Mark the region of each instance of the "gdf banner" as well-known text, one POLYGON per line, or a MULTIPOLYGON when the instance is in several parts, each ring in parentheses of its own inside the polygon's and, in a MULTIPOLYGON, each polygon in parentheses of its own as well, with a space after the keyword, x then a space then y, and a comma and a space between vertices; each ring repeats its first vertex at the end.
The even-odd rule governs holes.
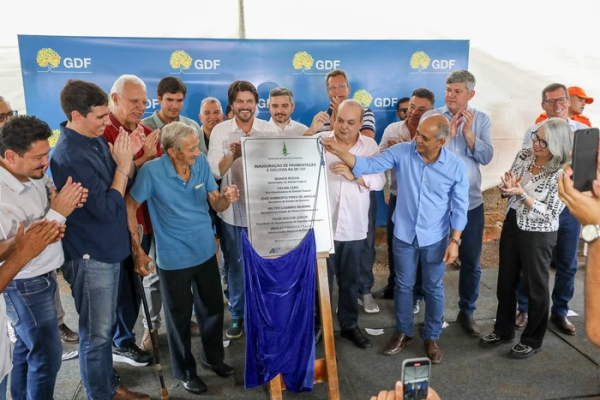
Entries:
MULTIPOLYGON (((62 88, 69 79, 92 81, 109 93, 113 83, 121 74, 135 74, 146 83, 148 95, 147 116, 160 108, 156 96, 156 85, 164 76, 178 76, 188 87, 182 115, 197 119, 202 99, 209 96, 219 98, 224 108, 227 103, 227 89, 233 80, 248 80, 257 87, 260 97, 257 113, 258 118, 269 119, 267 101, 270 90, 280 85, 293 90, 296 106, 293 119, 309 125, 317 112, 327 110, 329 103, 325 81, 326 74, 333 69, 343 69, 348 75, 352 97, 373 110, 376 120, 376 138, 378 142, 386 126, 396 121, 395 108, 399 98, 407 96, 417 87, 426 87, 436 94, 436 106, 442 106, 447 73, 457 69, 468 69, 469 42, 465 40, 398 41, 312 40, 267 40, 78 37, 18 35, 19 47, 27 113, 43 119, 56 131, 50 142, 55 143, 58 133, 58 125, 66 119, 60 107, 59 95, 62 88)), ((378 209, 378 225, 385 225, 385 205, 381 200, 378 209)))

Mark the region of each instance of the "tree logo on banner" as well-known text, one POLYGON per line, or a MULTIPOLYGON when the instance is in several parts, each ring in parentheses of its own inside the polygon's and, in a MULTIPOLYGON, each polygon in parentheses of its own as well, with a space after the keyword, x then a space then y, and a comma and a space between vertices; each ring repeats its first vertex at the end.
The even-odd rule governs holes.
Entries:
POLYGON ((54 129, 53 131, 52 129, 52 134, 48 139, 49 144, 51 148, 55 147, 56 144, 60 135, 60 130, 58 129, 54 129))
POLYGON ((60 64, 61 56, 54 50, 50 48, 41 48, 37 53, 36 61, 39 66, 43 68, 47 66, 47 70, 42 72, 52 72, 52 68, 57 68, 60 64))
POLYGON ((354 95, 353 94, 353 99, 357 101, 363 105, 365 107, 370 107, 373 97, 367 90, 362 89, 357 91, 356 91, 354 95))
POLYGON ((292 62, 294 69, 299 70, 303 73, 311 69, 314 63, 314 58, 310 54, 305 51, 300 51, 295 54, 292 62))
POLYGON ((411 68, 414 69, 418 70, 418 73, 421 73, 421 71, 427 69, 431 61, 430 57, 424 52, 423 51, 419 51, 417 52, 416 52, 411 56, 410 63, 411 68))
POLYGON ((191 56, 186 52, 182 50, 177 50, 179 51, 175 51, 171 54, 170 61, 170 66, 174 69, 179 69, 179 72, 174 74, 182 74, 186 72, 182 71, 189 69, 193 61, 191 56))

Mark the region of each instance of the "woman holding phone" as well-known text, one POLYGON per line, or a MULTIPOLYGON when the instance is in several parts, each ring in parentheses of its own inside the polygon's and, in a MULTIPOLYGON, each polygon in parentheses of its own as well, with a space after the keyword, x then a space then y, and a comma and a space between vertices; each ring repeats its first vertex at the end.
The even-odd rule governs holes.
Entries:
POLYGON ((532 146, 519 151, 510 170, 502 178, 502 184, 498 187, 503 197, 509 197, 499 245, 499 267, 497 289, 498 305, 494 330, 480 339, 480 347, 493 347, 503 343, 512 342, 515 336, 515 327, 517 296, 517 290, 521 273, 529 290, 529 319, 518 343, 513 346, 509 354, 512 358, 528 358, 540 350, 547 327, 549 310, 549 269, 553 250, 556 245, 560 214, 565 206, 558 196, 558 181, 562 171, 562 166, 569 161, 572 142, 570 124, 559 118, 549 118, 536 132, 532 132, 532 146))

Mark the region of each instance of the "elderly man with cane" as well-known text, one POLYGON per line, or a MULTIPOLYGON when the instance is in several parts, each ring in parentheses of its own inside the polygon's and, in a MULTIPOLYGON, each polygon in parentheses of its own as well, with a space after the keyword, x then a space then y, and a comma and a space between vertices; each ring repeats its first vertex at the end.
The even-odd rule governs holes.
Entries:
POLYGON ((147 267, 152 260, 144 252, 139 242, 136 212, 142 202, 147 201, 154 229, 158 270, 162 293, 173 374, 187 391, 196 394, 207 392, 206 384, 197 376, 195 360, 191 352, 190 320, 193 304, 198 312, 197 316, 202 338, 203 350, 200 360, 204 367, 223 377, 233 376, 234 369, 223 362, 224 354, 222 335, 224 313, 219 271, 216 259, 216 247, 209 210, 209 204, 219 213, 227 208, 240 197, 236 185, 226 187, 220 195, 206 157, 199 150, 199 139, 194 129, 179 122, 174 122, 164 127, 161 134, 161 141, 164 154, 160 158, 147 162, 140 170, 136 180, 127 198, 127 208, 129 227, 132 238, 136 272, 141 275, 149 274, 147 267))

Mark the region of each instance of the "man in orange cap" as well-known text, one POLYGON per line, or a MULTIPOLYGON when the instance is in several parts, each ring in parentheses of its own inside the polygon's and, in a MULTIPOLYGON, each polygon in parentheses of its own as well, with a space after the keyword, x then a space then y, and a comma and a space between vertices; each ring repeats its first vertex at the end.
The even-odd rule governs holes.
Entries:
MULTIPOLYGON (((586 104, 591 104, 595 100, 591 97, 587 96, 585 91, 580 87, 574 86, 568 87, 568 93, 570 97, 571 103, 569 108, 568 117, 573 120, 584 124, 590 127, 592 126, 590 120, 586 116, 582 115, 584 109, 586 104)), ((547 119, 547 115, 544 111, 536 120, 535 123, 537 124, 547 119)))

